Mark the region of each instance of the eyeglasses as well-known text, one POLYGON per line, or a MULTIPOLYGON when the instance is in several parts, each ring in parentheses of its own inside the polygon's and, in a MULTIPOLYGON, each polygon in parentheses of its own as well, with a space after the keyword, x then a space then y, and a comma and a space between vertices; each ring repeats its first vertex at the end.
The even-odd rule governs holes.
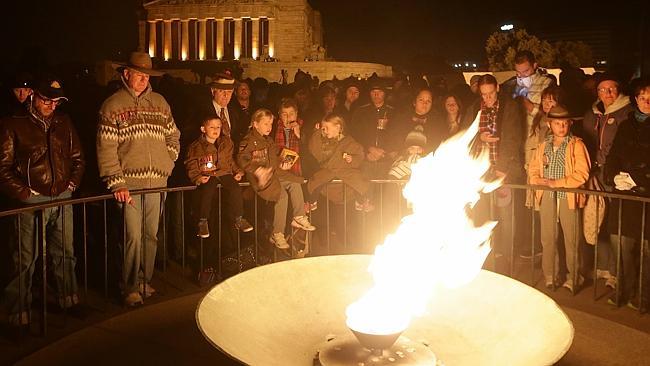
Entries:
POLYGON ((42 94, 37 94, 38 98, 41 99, 42 103, 47 106, 54 104, 54 106, 58 106, 61 105, 64 101, 64 99, 53 99, 47 98, 41 95, 42 94))
POLYGON ((600 93, 607 94, 612 94, 617 91, 618 91, 618 88, 616 87, 611 87, 607 88, 599 88, 596 90, 600 93))

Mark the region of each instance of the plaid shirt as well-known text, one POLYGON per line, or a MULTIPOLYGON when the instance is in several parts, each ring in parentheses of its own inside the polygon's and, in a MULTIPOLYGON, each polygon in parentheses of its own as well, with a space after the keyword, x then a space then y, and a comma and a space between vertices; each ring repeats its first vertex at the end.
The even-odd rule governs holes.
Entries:
MULTIPOLYGON (((553 141, 554 137, 552 134, 546 137, 544 155, 544 168, 543 172, 544 178, 555 180, 560 179, 565 177, 565 157, 568 143, 572 135, 567 135, 563 140, 559 147, 554 151, 553 141)), ((566 199, 566 192, 557 192, 557 198, 562 199, 566 199)))
MULTIPOLYGON (((487 107, 482 100, 481 103, 481 111, 479 125, 479 134, 486 132, 488 132, 493 136, 497 136, 497 123, 496 119, 499 107, 499 103, 498 99, 492 107, 487 107)), ((489 149, 489 155, 491 164, 495 166, 498 156, 498 142, 487 143, 487 142, 483 144, 489 149)))
MULTIPOLYGON (((293 151, 300 155, 300 139, 294 134, 292 130, 288 130, 283 127, 282 121, 278 120, 278 124, 275 136, 275 141, 278 147, 278 151, 281 152, 283 148, 285 148, 293 151)), ((301 169, 300 160, 297 160, 291 168, 290 171, 299 176, 303 175, 302 174, 301 169)), ((302 128, 303 122, 300 118, 296 121, 302 128)), ((304 133, 301 129, 301 134, 304 133)))

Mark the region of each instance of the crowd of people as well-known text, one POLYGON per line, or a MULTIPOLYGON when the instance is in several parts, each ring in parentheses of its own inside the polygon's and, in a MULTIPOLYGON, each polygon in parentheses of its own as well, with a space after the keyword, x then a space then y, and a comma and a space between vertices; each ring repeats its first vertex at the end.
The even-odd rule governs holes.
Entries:
MULTIPOLYGON (((69 99, 62 80, 51 77, 33 81, 28 74, 17 74, 12 89, 15 98, 0 126, 0 193, 23 204, 42 203, 71 197, 75 191, 96 194, 109 190, 124 216, 124 239, 120 244, 120 292, 125 305, 136 306, 157 291, 150 285, 154 271, 163 198, 160 194, 131 195, 133 191, 177 185, 196 185, 192 229, 200 239, 210 239, 217 186, 224 190, 227 227, 243 233, 264 229, 264 239, 280 250, 289 249, 287 223, 294 230, 319 231, 310 218, 326 197, 333 199, 327 184, 336 179, 343 181, 351 207, 357 215, 372 214, 381 195, 370 181, 374 179, 407 180, 412 164, 478 118, 479 130, 473 149, 489 151, 492 175, 509 183, 534 185, 524 198, 516 199, 521 192, 505 187, 498 189, 495 211, 498 222, 494 251, 507 268, 512 246, 526 257, 523 245, 512 245, 512 233, 521 229, 512 214, 527 206, 538 211, 544 283, 549 287, 562 286, 575 293, 583 284, 585 272, 583 222, 589 197, 581 194, 541 189, 598 187, 606 191, 645 196, 650 188, 650 81, 639 79, 626 82, 608 74, 586 75, 573 69, 563 72, 559 83, 538 66, 533 53, 520 50, 513 66, 516 76, 500 85, 492 74, 479 75, 450 89, 443 82, 430 85, 426 78, 318 80, 298 71, 292 84, 269 83, 262 79, 237 81, 229 71, 215 75, 207 85, 175 89, 166 77, 157 80, 159 93, 153 91, 150 77, 160 76, 147 53, 133 52, 127 63, 114 65, 120 81, 98 109, 94 122, 72 119, 58 108, 69 99), (246 196, 238 182, 248 181, 254 193, 273 208, 267 213, 268 228, 254 227, 245 208, 246 196), (102 190, 88 188, 101 178, 102 190)), ((618 227, 618 200, 607 201, 595 227, 599 254, 598 273, 612 287, 620 286, 620 296, 611 302, 639 308, 638 288, 639 244, 644 237, 640 202, 623 201, 622 225, 618 227), (621 261, 616 263, 619 248, 621 261)), ((12 239, 14 270, 4 293, 12 326, 26 326, 30 323, 31 283, 38 254, 35 242, 36 214, 29 212, 19 214, 19 237, 12 239)), ((71 206, 45 209, 47 247, 52 260, 59 306, 72 309, 80 303, 76 281, 71 206)), ((209 265, 220 259, 208 255, 209 265)), ((339 196, 337 204, 348 204, 339 196)))

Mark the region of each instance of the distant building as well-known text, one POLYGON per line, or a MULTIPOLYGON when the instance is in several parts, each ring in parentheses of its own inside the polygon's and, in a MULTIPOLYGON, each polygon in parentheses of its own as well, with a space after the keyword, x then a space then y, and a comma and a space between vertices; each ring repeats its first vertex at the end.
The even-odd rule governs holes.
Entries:
POLYGON ((139 49, 159 60, 170 61, 224 61, 239 60, 246 76, 254 77, 261 76, 271 80, 278 79, 282 69, 292 75, 299 69, 309 72, 322 80, 334 77, 344 78, 354 74, 365 78, 374 72, 381 76, 392 76, 392 68, 380 64, 326 62, 326 50, 323 43, 323 32, 320 12, 312 8, 306 0, 158 0, 144 2, 144 11, 139 22, 139 49))

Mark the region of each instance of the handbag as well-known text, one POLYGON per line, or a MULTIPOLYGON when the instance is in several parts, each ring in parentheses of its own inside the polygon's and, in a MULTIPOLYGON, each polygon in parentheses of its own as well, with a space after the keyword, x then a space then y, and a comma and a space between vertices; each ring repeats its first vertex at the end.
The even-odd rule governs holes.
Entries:
MULTIPOLYGON (((595 245, 598 241, 598 237, 605 215, 607 207, 605 198, 602 196, 589 194, 587 197, 585 206, 583 210, 583 232, 585 239, 588 244, 595 245)), ((596 175, 592 174, 585 185, 586 190, 599 191, 604 191, 603 187, 596 175)))

